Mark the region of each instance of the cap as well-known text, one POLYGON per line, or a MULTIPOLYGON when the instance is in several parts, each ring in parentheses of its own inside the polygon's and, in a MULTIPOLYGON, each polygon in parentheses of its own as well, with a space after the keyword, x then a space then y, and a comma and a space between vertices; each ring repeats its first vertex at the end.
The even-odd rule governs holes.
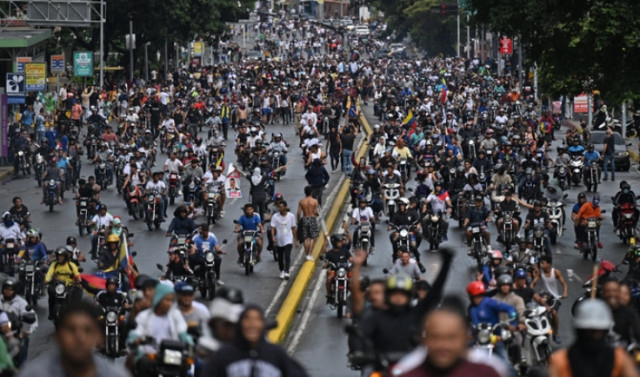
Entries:
POLYGON ((243 304, 234 304, 223 298, 215 298, 211 303, 209 307, 210 313, 212 319, 219 319, 227 321, 233 323, 237 323, 243 310, 243 304))
POLYGON ((113 221, 113 225, 116 225, 121 224, 121 219, 117 217, 114 217, 113 221))
POLYGON ((195 291, 194 287, 188 283, 183 281, 180 282, 176 284, 175 284, 174 288, 175 292, 180 293, 193 294, 195 291))

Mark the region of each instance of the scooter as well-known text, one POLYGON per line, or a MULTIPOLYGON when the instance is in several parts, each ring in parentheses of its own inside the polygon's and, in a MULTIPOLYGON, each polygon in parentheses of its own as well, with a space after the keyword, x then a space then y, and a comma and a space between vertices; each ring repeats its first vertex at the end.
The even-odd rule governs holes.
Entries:
POLYGON ((385 214, 387 218, 391 219, 397 210, 397 204, 400 197, 400 184, 396 183, 388 183, 383 185, 384 202, 384 206, 385 214))
POLYGON ((545 367, 551 354, 551 342, 552 328, 546 308, 532 303, 527 306, 534 304, 533 307, 528 307, 524 312, 526 331, 524 335, 523 348, 523 355, 529 368, 541 367, 545 367))
POLYGON ((582 172, 584 165, 581 156, 572 156, 571 158, 570 165, 569 163, 572 173, 572 177, 573 185, 576 186, 580 185, 582 181, 582 172))

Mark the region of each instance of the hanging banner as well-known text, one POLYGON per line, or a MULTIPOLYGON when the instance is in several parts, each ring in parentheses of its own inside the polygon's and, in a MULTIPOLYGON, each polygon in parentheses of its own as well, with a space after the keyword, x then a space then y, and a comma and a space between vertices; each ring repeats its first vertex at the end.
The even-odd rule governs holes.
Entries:
POLYGON ((46 63, 26 63, 25 66, 26 90, 29 91, 46 91, 46 63))
POLYGON ((0 140, 1 148, 0 152, 2 157, 8 157, 8 143, 9 145, 8 136, 8 97, 6 94, 2 94, 0 97, 1 114, 0 115, 0 140))
POLYGON ((32 60, 32 58, 30 57, 17 57, 16 60, 15 72, 24 72, 24 66, 26 63, 30 63, 32 60))
POLYGON ((51 74, 64 74, 65 72, 65 59, 64 55, 51 55, 51 62, 50 64, 51 74))
POLYGON ((512 54, 513 52, 513 47, 512 38, 503 37, 501 38, 500 39, 500 46, 499 50, 500 54, 512 54))
POLYGON ((84 52, 74 52, 74 76, 85 77, 89 77, 93 76, 93 52, 86 51, 84 52))
POLYGON ((242 198, 242 193, 240 188, 241 174, 235 167, 233 164, 229 164, 229 167, 225 182, 225 189, 227 198, 242 198))

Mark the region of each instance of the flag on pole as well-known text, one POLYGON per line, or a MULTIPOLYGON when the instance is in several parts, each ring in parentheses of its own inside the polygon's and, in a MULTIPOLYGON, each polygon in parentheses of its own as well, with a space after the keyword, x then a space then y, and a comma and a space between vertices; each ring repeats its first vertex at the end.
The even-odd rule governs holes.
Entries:
MULTIPOLYGON (((129 266, 134 266, 133 260, 128 250, 126 235, 123 233, 121 236, 121 243, 118 257, 113 265, 103 271, 99 271, 92 274, 80 274, 82 287, 90 294, 95 294, 102 290, 106 289, 106 280, 117 275, 119 270, 127 274, 130 288, 134 287, 134 281, 135 277, 128 270, 129 266)), ((118 287, 121 289, 124 287, 118 287)))
POLYGON ((408 114, 405 119, 404 118, 403 124, 409 125, 411 127, 415 129, 415 119, 411 110, 410 110, 408 114))
POLYGON ((101 291, 106 289, 106 281, 110 278, 116 276, 117 272, 114 270, 108 272, 104 271, 100 271, 90 274, 82 274, 80 275, 82 287, 90 294, 94 295, 101 291))

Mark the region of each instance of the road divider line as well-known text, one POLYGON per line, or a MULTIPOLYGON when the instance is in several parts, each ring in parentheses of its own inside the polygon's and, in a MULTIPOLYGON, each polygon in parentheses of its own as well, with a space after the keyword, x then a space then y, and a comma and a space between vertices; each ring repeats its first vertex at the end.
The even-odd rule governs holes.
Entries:
MULTIPOLYGON (((276 317, 278 326, 269 332, 268 339, 273 343, 281 343, 285 338, 290 328, 294 316, 314 272, 316 267, 317 259, 324 248, 326 241, 324 235, 322 235, 316 239, 312 253, 313 261, 305 261, 301 267, 276 317)), ((346 178, 342 183, 336 197, 332 202, 328 215, 325 217, 326 229, 333 229, 347 196, 351 182, 350 178, 346 178)), ((357 153, 357 160, 365 156, 368 146, 368 140, 369 136, 372 132, 371 128, 366 118, 362 113, 359 101, 357 105, 360 121, 365 131, 365 138, 363 143, 357 153)))

